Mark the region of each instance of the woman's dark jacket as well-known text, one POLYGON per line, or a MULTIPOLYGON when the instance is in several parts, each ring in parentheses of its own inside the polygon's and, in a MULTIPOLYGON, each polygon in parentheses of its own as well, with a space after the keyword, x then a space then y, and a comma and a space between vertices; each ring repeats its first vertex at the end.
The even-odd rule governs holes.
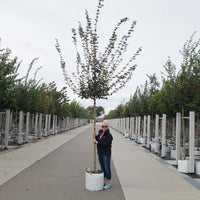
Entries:
POLYGON ((103 133, 103 130, 101 129, 98 134, 98 135, 96 135, 95 139, 98 141, 97 146, 97 150, 99 155, 102 155, 111 156, 111 149, 113 137, 112 136, 110 133, 109 129, 107 129, 105 133, 103 135, 101 138, 100 135, 101 134, 103 133))

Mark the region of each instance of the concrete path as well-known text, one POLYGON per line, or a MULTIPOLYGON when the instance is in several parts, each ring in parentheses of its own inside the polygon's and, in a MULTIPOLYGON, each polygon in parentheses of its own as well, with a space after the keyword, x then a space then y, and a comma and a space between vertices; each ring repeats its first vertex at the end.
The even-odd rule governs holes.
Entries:
POLYGON ((19 173, 39 160, 43 158, 51 152, 53 151, 82 132, 82 131, 87 130, 89 126, 85 126, 65 132, 67 133, 65 134, 58 134, 54 136, 50 136, 45 138, 42 138, 42 140, 37 140, 36 142, 32 143, 25 144, 22 148, 13 149, 2 152, 1 151, 0 160, 0 185, 1 185, 19 173))
MULTIPOLYGON (((199 199, 200 195, 200 183, 186 175, 178 173, 176 168, 175 168, 134 142, 125 138, 115 130, 110 129, 113 136, 112 159, 112 186, 110 190, 106 191, 92 192, 88 191, 84 188, 85 184, 85 168, 88 167, 92 168, 93 163, 92 158, 93 158, 92 129, 92 125, 87 125, 64 133, 41 140, 35 143, 25 145, 16 150, 6 153, 0 155, 0 200, 56 200, 102 200, 106 199, 113 200, 159 200, 167 200, 171 199, 178 200, 188 200, 199 199)), ((101 128, 98 125, 97 129, 101 128)))
POLYGON ((142 147, 136 144, 135 142, 125 138, 120 134, 112 129, 112 133, 114 137, 113 154, 113 160, 126 200, 167 200, 171 199, 176 200, 195 200, 200 198, 200 183, 199 183, 186 175, 178 173, 176 168, 175 168, 155 155, 146 150, 142 147))
MULTIPOLYGON (((3 184, 0 188, 0 200, 77 200, 101 200, 105 199, 114 200, 123 200, 124 198, 123 192, 120 184, 113 163, 112 166, 112 190, 93 192, 85 190, 85 170, 87 167, 92 168, 93 162, 92 126, 87 126, 82 128, 72 130, 60 135, 62 137, 66 139, 64 144, 55 150, 52 151, 52 144, 46 146, 43 141, 37 143, 29 146, 30 151, 27 152, 27 148, 22 148, 11 152, 3 155, 4 160, 6 156, 8 161, 14 166, 19 165, 19 163, 15 164, 16 158, 14 161, 14 152, 18 158, 21 157, 17 154, 21 154, 23 158, 20 163, 22 168, 22 161, 27 168, 28 163, 23 161, 24 159, 29 159, 29 157, 34 157, 35 161, 31 166, 22 171, 11 179, 3 184), (44 156, 39 155, 42 150, 46 151, 47 148, 51 152, 44 156), (10 153, 12 153, 12 158, 10 161, 10 153), (26 158, 25 157, 26 153, 30 155, 26 158), (67 138, 71 138, 71 139, 66 142, 67 138), (72 135, 75 134, 72 139, 72 135)), ((55 136, 49 139, 57 143, 62 142, 55 136)), ((9 162, 4 161, 4 166, 9 162)), ((17 174, 20 170, 15 170, 17 174)))

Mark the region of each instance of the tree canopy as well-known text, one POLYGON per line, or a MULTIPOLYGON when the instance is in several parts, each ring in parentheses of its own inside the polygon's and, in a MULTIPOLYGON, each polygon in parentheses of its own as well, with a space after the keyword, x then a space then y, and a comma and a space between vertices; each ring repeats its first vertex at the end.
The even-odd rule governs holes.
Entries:
POLYGON ((100 15, 101 8, 103 7, 103 0, 98 0, 98 3, 95 20, 93 21, 89 14, 87 10, 85 10, 86 27, 84 27, 80 21, 78 28, 72 28, 72 36, 76 51, 76 72, 72 72, 72 76, 67 72, 66 68, 66 64, 63 58, 60 45, 56 38, 56 48, 60 56, 60 60, 67 86, 69 86, 79 97, 89 99, 99 99, 106 98, 116 92, 120 89, 125 86, 126 82, 131 78, 136 67, 137 66, 134 62, 136 58, 139 54, 141 52, 141 48, 138 48, 135 53, 133 53, 125 64, 122 64, 123 57, 128 48, 128 42, 134 30, 136 24, 136 20, 131 22, 130 27, 127 31, 127 33, 122 36, 121 39, 118 39, 118 31, 124 23, 128 22, 128 18, 126 17, 120 20, 114 28, 108 43, 108 44, 102 52, 99 46, 98 23, 100 15))

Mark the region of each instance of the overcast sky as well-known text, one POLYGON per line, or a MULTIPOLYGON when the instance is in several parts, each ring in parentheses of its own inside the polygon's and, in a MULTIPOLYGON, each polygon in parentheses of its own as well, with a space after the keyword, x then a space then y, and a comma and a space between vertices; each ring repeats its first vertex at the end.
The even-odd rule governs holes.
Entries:
MULTIPOLYGON (((182 59, 180 52, 184 44, 190 37, 194 31, 196 31, 195 40, 200 38, 200 0, 105 0, 101 15, 99 26, 100 41, 104 44, 107 42, 114 27, 121 18, 127 17, 132 21, 137 19, 137 24, 133 36, 129 42, 128 54, 132 55, 139 47, 143 48, 142 53, 137 58, 135 62, 138 66, 134 73, 132 80, 122 90, 105 100, 98 100, 97 105, 105 108, 106 112, 117 107, 121 103, 125 103, 135 91, 136 87, 144 84, 147 79, 147 75, 155 73, 160 77, 160 72, 163 71, 163 66, 169 56, 179 70, 182 59)), ((0 0, 0 29, 1 47, 7 47, 11 49, 13 56, 17 56, 19 60, 23 60, 19 70, 20 76, 25 75, 29 64, 33 58, 39 57, 32 70, 32 78, 36 69, 42 65, 42 69, 38 72, 37 80, 43 78, 43 82, 48 83, 52 81, 56 82, 59 89, 65 86, 64 77, 61 70, 58 54, 55 48, 55 37, 59 40, 62 48, 65 60, 69 70, 75 71, 75 54, 71 36, 71 29, 78 26, 79 21, 84 22, 84 9, 88 10, 92 18, 94 18, 97 4, 97 0, 6 0, 0 0)), ((71 100, 75 99, 86 107, 92 105, 92 100, 80 100, 70 92, 68 94, 71 100)), ((126 33, 127 27, 123 27, 124 33, 126 33)))

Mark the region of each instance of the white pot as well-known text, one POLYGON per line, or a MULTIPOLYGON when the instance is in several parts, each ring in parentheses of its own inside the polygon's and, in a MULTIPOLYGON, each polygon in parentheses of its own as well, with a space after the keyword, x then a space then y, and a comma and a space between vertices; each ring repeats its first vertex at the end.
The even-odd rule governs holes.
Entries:
POLYGON ((200 162, 196 162, 196 174, 200 175, 200 162))
POLYGON ((150 146, 151 152, 155 152, 155 143, 151 143, 150 146))
POLYGON ((129 136, 129 133, 125 131, 124 136, 126 138, 130 137, 129 136))
POLYGON ((195 150, 195 154, 193 155, 195 155, 195 159, 200 159, 200 151, 195 150))
POLYGON ((135 134, 132 134, 132 138, 134 141, 136 137, 135 134))
POLYGON ((183 173, 189 173, 189 160, 178 160, 178 172, 183 173))
POLYGON ((103 172, 101 173, 93 173, 85 172, 85 188, 88 190, 92 191, 96 191, 103 190, 104 184, 104 176, 103 172))
MULTIPOLYGON (((171 157, 172 159, 176 159, 176 150, 172 149, 171 152, 171 157)), ((183 150, 181 147, 180 152, 180 159, 183 151, 183 150)))
POLYGON ((176 150, 171 150, 171 157, 172 159, 176 159, 176 150))
POLYGON ((165 147, 165 153, 170 153, 171 151, 171 147, 165 147))
POLYGON ((144 138, 142 137, 140 137, 140 143, 143 144, 144 138))

